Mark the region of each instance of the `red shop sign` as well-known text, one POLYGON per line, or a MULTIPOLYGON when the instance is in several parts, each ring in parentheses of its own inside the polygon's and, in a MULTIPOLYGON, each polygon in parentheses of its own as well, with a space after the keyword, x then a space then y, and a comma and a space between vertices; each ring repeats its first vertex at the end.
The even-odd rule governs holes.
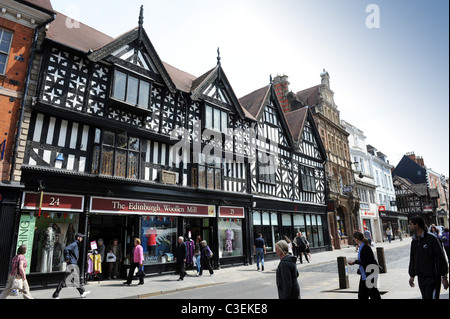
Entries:
POLYGON ((93 213, 120 213, 129 214, 152 215, 165 215, 192 216, 215 217, 215 205, 204 205, 180 203, 174 203, 125 199, 113 198, 91 197, 90 212, 93 213))
MULTIPOLYGON (((83 212, 84 202, 84 196, 49 193, 44 192, 42 200, 42 207, 41 207, 43 211, 60 211, 79 212, 83 212)), ((23 195, 22 205, 22 209, 29 210, 34 210, 39 209, 40 197, 40 193, 35 193, 25 192, 23 195)))
POLYGON ((219 217, 239 218, 243 218, 245 217, 244 212, 244 208, 242 207, 228 207, 223 206, 219 207, 219 217))

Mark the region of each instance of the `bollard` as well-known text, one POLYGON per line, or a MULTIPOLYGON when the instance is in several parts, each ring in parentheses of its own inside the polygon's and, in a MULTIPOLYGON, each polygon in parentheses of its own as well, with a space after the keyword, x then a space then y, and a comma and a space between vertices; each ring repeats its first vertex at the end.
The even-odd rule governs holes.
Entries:
POLYGON ((339 289, 345 289, 349 288, 348 270, 346 257, 337 257, 338 270, 339 280, 339 289))
POLYGON ((387 272, 385 256, 384 251, 384 247, 378 247, 376 248, 377 252, 377 256, 379 265, 380 267, 381 265, 382 269, 380 269, 380 273, 385 273, 387 272))

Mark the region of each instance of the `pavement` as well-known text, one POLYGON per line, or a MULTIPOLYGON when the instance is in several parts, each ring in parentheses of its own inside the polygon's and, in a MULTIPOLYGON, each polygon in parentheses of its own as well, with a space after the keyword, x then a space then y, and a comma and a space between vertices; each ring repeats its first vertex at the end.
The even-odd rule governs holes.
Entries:
MULTIPOLYGON (((91 291, 86 299, 134 299, 149 298, 183 291, 215 286, 227 283, 255 279, 263 279, 261 271, 256 271, 256 264, 245 266, 232 266, 215 270, 214 276, 210 276, 208 272, 204 272, 203 277, 198 277, 194 271, 190 270, 183 281, 177 281, 178 276, 173 274, 153 275, 146 275, 144 285, 137 285, 138 280, 134 280, 130 286, 123 285, 123 280, 106 280, 98 282, 88 282, 85 286, 86 291, 91 291)), ((332 262, 337 262, 337 257, 347 257, 347 260, 354 260, 357 256, 354 246, 332 251, 312 253, 311 263, 297 264, 300 274, 299 281, 302 299, 357 299, 357 294, 360 276, 356 274, 357 266, 348 266, 349 289, 339 289, 339 281, 338 274, 329 274, 325 276, 323 272, 306 271, 308 267, 312 267, 332 262)), ((391 268, 387 262, 387 272, 380 275, 379 288, 383 299, 422 299, 416 280, 416 288, 411 288, 408 283, 409 279, 407 266, 395 267, 391 268)), ((385 252, 390 249, 410 245, 411 238, 407 237, 402 241, 397 240, 390 243, 378 243, 376 247, 384 247, 385 252)), ((32 289, 31 294, 36 299, 51 299, 55 287, 44 289, 32 289)), ((60 299, 80 299, 79 292, 74 288, 64 288, 60 294, 60 299)), ((275 278, 275 272, 280 259, 265 260, 265 273, 272 272, 275 278)), ((441 299, 449 299, 449 291, 441 289, 441 299)), ((8 299, 22 299, 21 295, 17 297, 9 295, 8 299)), ((374 252, 376 257, 376 248, 374 252)))

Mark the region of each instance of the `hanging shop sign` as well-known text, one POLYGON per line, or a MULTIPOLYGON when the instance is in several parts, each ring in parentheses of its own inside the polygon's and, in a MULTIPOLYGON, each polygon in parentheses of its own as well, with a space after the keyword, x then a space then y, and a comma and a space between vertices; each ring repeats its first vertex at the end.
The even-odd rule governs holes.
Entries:
POLYGON ((219 217, 228 218, 244 218, 245 216, 243 207, 236 207, 220 206, 219 209, 219 217))
POLYGON ((40 193, 25 192, 23 195, 22 205, 22 209, 27 210, 32 210, 41 209, 44 211, 58 211, 79 212, 83 212, 84 202, 84 197, 77 195, 71 195, 52 193, 48 193, 44 192, 42 197, 40 193))
POLYGON ((213 205, 205 205, 181 203, 151 201, 128 199, 111 198, 95 197, 91 197, 90 210, 91 213, 118 213, 129 214, 152 215, 193 216, 204 217, 216 217, 215 206, 213 205))

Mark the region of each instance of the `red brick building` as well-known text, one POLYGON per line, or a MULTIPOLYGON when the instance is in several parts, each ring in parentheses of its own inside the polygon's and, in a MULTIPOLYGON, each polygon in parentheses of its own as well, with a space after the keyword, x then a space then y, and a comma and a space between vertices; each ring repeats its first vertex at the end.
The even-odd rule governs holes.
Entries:
POLYGON ((20 176, 16 176, 14 167, 21 149, 25 145, 20 145, 19 140, 23 129, 28 130, 27 120, 23 115, 23 111, 31 102, 31 97, 34 92, 38 76, 39 60, 35 53, 37 44, 43 39, 46 25, 54 18, 53 10, 49 0, 2 0, 0 6, 0 175, 0 225, 2 225, 0 233, 0 286, 4 285, 8 268, 9 257, 16 252, 10 251, 11 242, 15 237, 13 232, 14 226, 17 222, 15 209, 21 197, 20 176))

